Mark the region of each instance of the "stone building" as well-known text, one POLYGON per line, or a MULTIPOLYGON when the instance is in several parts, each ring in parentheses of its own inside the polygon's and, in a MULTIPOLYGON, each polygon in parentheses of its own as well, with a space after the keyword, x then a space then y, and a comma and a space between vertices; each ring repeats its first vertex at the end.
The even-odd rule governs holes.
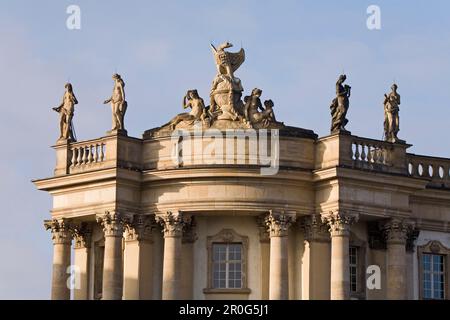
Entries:
MULTIPOLYGON (((52 288, 52 299, 75 299, 448 299, 450 291, 450 159, 412 154, 407 152, 410 145, 401 140, 385 141, 355 136, 344 129, 345 124, 327 136, 318 137, 313 131, 284 125, 276 121, 269 102, 264 111, 247 115, 247 111, 258 105, 261 92, 255 91, 241 102, 240 80, 233 75, 237 58, 231 55, 231 69, 218 58, 218 75, 211 93, 211 107, 206 108, 196 92, 188 92, 184 105, 192 108, 191 114, 180 114, 165 126, 146 131, 141 138, 128 137, 124 128, 114 128, 103 137, 77 142, 72 138, 60 139, 54 147, 57 156, 53 177, 33 181, 38 189, 49 192, 54 200, 50 219, 44 223, 51 231, 54 250, 52 288), (75 266, 75 284, 71 291, 67 284, 71 264, 75 266)), ((345 106, 345 101, 336 99, 336 107, 345 106)))

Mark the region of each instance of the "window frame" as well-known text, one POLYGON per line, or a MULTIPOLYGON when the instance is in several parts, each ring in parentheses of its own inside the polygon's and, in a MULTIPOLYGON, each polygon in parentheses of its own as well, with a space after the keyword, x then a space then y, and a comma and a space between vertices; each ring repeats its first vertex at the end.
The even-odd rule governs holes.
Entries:
MULTIPOLYGON (((349 250, 348 255, 350 252, 350 247, 355 247, 357 251, 357 291, 351 291, 351 287, 350 278, 349 281, 350 299, 357 300, 363 300, 367 299, 366 290, 366 252, 367 242, 360 239, 352 232, 350 232, 349 246, 349 250)), ((350 272, 350 263, 349 264, 349 274, 350 272)), ((348 261, 350 262, 350 256, 348 261)))
POLYGON ((241 235, 230 229, 223 229, 215 235, 207 237, 207 287, 202 291, 205 293, 249 293, 252 291, 248 288, 247 277, 248 246, 249 241, 248 237, 241 235), (213 283, 214 279, 213 278, 214 262, 213 257, 213 244, 224 244, 228 245, 233 244, 241 244, 241 288, 214 288, 213 283))
POLYGON ((354 246, 350 245, 349 248, 349 264, 350 272, 349 270, 350 280, 349 279, 350 286, 350 290, 351 294, 358 294, 360 286, 360 282, 358 278, 360 275, 360 270, 358 270, 360 266, 359 260, 360 254, 359 250, 360 251, 358 246, 354 246), (352 273, 351 271, 353 267, 356 273, 356 289, 352 291, 352 273), (356 263, 352 264, 351 259, 351 255, 350 253, 353 248, 355 252, 356 263))
POLYGON ((418 270, 419 290, 419 300, 449 300, 450 284, 449 282, 450 272, 449 268, 450 264, 450 248, 445 247, 441 242, 436 240, 432 240, 424 245, 417 247, 418 270), (444 298, 442 299, 424 298, 424 288, 423 284, 424 278, 424 273, 423 264, 424 254, 437 255, 443 256, 444 270, 444 298))
POLYGON ((243 250, 243 246, 241 242, 224 243, 222 242, 213 242, 212 245, 212 273, 213 271, 212 278, 212 289, 242 289, 242 263, 243 259, 242 254, 243 250), (224 264, 225 268, 225 279, 218 278, 220 279, 215 279, 214 276, 216 270, 215 268, 217 263, 224 264), (230 279, 230 264, 240 265, 240 279, 230 279), (219 259, 218 261, 214 259, 215 254, 214 250, 215 246, 223 246, 225 250, 225 256, 224 260, 219 259), (240 259, 233 259, 235 260, 230 259, 230 250, 231 246, 239 246, 240 254, 240 259), (230 281, 234 281, 239 280, 241 285, 238 287, 230 287, 230 281), (221 280, 225 280, 225 287, 221 287, 220 284, 221 280), (220 283, 218 287, 215 286, 216 280, 220 283))

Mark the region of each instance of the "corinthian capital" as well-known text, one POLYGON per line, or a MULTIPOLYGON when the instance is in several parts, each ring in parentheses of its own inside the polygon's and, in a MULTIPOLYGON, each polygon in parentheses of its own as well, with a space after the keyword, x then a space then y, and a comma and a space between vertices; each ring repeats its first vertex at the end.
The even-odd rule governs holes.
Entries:
POLYGON ((74 241, 74 247, 75 249, 84 248, 90 248, 91 242, 92 230, 91 226, 87 223, 86 222, 82 222, 82 223, 73 226, 72 230, 74 241))
POLYGON ((406 244, 407 239, 409 234, 415 225, 411 221, 403 219, 394 218, 381 225, 382 230, 383 230, 386 241, 389 244, 406 244))
POLYGON ((173 212, 175 213, 169 211, 164 214, 156 216, 156 221, 162 225, 164 234, 164 237, 181 237, 183 233, 183 229, 186 223, 190 223, 191 219, 190 216, 185 216, 180 212, 173 212))
POLYGON ((313 215, 302 218, 300 225, 300 227, 304 230, 305 234, 305 240, 311 242, 311 241, 322 242, 326 242, 330 241, 330 235, 328 231, 328 227, 326 223, 323 223, 319 214, 313 214, 313 215))
POLYGON ((46 230, 51 230, 53 244, 71 244, 72 237, 69 222, 64 218, 60 219, 46 220, 44 222, 44 226, 46 230))
POLYGON ((132 220, 128 221, 125 225, 125 241, 144 241, 153 242, 153 230, 155 226, 155 219, 153 215, 147 215, 137 214, 133 216, 132 220))
POLYGON ((195 217, 191 217, 190 221, 185 223, 184 225, 182 238, 182 242, 185 243, 193 243, 197 240, 196 225, 196 220, 193 218, 195 217))
POLYGON ((331 212, 326 214, 322 214, 321 217, 322 221, 328 225, 329 231, 332 237, 337 236, 349 236, 350 232, 350 228, 352 224, 358 222, 358 215, 354 214, 348 214, 338 211, 334 211, 336 212, 331 212))
POLYGON ((122 237, 124 230, 124 225, 126 221, 125 217, 121 214, 117 212, 106 211, 104 214, 98 215, 96 219, 98 223, 100 223, 103 229, 105 237, 111 236, 116 237, 122 237))
POLYGON ((283 213, 270 211, 270 213, 266 216, 265 221, 267 227, 269 232, 269 237, 278 237, 287 236, 290 225, 295 222, 296 218, 295 214, 283 213))

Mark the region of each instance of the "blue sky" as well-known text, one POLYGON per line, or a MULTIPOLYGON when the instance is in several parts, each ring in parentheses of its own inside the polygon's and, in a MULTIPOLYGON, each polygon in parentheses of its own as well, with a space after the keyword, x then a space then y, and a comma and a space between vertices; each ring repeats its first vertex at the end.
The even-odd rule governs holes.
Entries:
POLYGON ((277 118, 289 125, 312 129, 321 136, 329 134, 329 105, 334 95, 336 77, 344 70, 352 87, 348 128, 355 135, 380 139, 382 135, 383 111, 383 96, 395 79, 402 97, 400 130, 399 137, 414 145, 408 150, 415 153, 450 157, 450 141, 448 133, 450 90, 450 26, 448 1, 305 1, 92 1, 4 1, 0 2, 0 101, 1 119, 0 195, 3 227, 0 236, 1 251, 4 258, 0 266, 0 299, 29 298, 48 299, 50 288, 52 245, 49 234, 42 228, 42 221, 50 216, 51 197, 36 190, 29 180, 51 176, 55 159, 51 148, 58 136, 58 115, 50 109, 59 103, 64 91, 64 84, 70 79, 79 102, 74 119, 77 135, 80 140, 102 136, 111 127, 110 109, 101 102, 111 94, 113 72, 119 72, 125 81, 128 104, 126 123, 129 134, 140 137, 144 130, 163 124, 181 110, 181 100, 187 89, 195 88, 207 99, 215 68, 209 44, 230 41, 239 49, 241 42, 246 50, 246 61, 235 74, 242 80, 246 95, 255 87, 263 89, 263 99, 273 99, 277 118), (71 3, 81 7, 81 30, 66 29, 66 9, 71 3), (368 30, 366 26, 367 8, 372 3, 381 8, 381 30, 368 30))

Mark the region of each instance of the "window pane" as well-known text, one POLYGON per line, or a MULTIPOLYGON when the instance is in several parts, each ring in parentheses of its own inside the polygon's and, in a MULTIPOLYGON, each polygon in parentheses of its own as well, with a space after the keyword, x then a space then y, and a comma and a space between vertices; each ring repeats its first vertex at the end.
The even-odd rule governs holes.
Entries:
POLYGON ((227 244, 223 243, 215 243, 212 247, 212 284, 214 288, 241 288, 242 284, 242 244, 234 243, 227 244))
POLYGON ((445 272, 444 257, 443 255, 427 254, 423 254, 422 258, 423 270, 423 297, 426 299, 443 299, 445 296, 445 280, 444 276, 445 272))

